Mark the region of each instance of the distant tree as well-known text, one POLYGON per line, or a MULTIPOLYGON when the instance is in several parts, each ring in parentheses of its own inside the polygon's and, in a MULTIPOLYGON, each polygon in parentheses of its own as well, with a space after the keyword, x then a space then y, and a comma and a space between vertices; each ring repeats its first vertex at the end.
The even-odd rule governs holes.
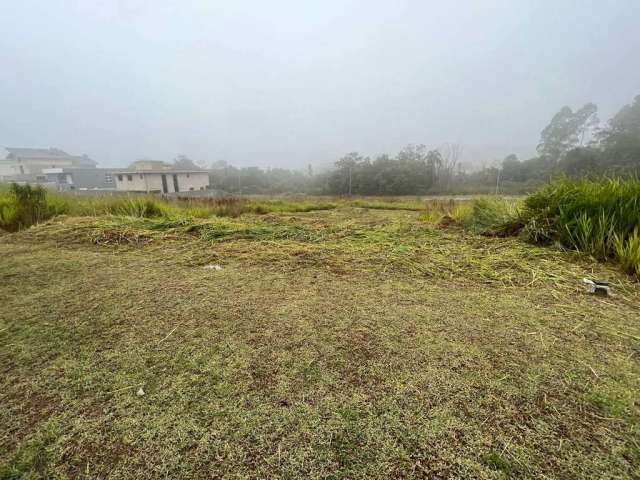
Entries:
POLYGON ((199 170, 203 168, 199 166, 195 162, 185 155, 178 155, 173 162, 173 166, 177 168, 188 170, 199 170))
POLYGON ((445 143, 440 149, 442 161, 441 162, 441 172, 440 179, 441 185, 445 186, 446 190, 449 191, 451 187, 451 183, 455 174, 456 168, 462 154, 462 145, 455 143, 445 143))
POLYGON ((342 188, 338 188, 338 192, 350 195, 354 192, 354 179, 355 171, 364 160, 364 158, 357 152, 350 152, 335 163, 337 170, 334 180, 336 185, 342 185, 342 188))
POLYGON ((502 162, 502 171, 501 175, 503 180, 516 181, 521 181, 525 180, 524 176, 524 172, 523 165, 515 154, 511 154, 506 156, 502 162))
POLYGON ((606 145, 610 145, 619 141, 621 137, 640 137, 640 95, 637 95, 631 104, 626 105, 609 120, 607 127, 603 128, 599 134, 602 142, 606 145))
POLYGON ((570 150, 583 142, 585 137, 598 124, 597 113, 597 106, 592 103, 588 103, 574 113, 570 107, 566 106, 556 113, 549 124, 541 133, 540 142, 537 148, 539 154, 553 162, 557 162, 570 150))
POLYGON ((640 168, 640 95, 637 95, 631 104, 626 105, 610 119, 606 127, 601 130, 597 135, 598 143, 603 152, 603 161, 607 165, 617 169, 640 168))
POLYGON ((430 150, 426 156, 426 163, 428 171, 429 179, 429 187, 433 186, 438 181, 441 168, 443 164, 443 160, 442 155, 439 150, 430 150))
POLYGON ((558 166, 563 173, 572 176, 582 176, 586 174, 603 172, 603 157, 602 152, 595 148, 583 147, 579 147, 571 150, 561 159, 558 166))

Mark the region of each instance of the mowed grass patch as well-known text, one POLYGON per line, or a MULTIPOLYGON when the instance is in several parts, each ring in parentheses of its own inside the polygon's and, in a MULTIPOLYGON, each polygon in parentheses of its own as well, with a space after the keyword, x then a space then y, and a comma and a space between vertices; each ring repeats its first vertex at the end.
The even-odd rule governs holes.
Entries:
POLYGON ((239 217, 224 223, 225 235, 206 239, 192 223, 172 225, 132 219, 62 219, 0 239, 0 294, 5 301, 0 316, 0 422, 2 475, 81 478, 234 477, 388 478, 392 477, 538 478, 542 476, 580 478, 632 477, 638 466, 638 407, 634 393, 639 389, 637 305, 640 297, 637 285, 608 267, 511 240, 478 237, 425 225, 415 212, 341 209, 307 213, 239 217), (604 300, 584 295, 579 280, 594 269, 610 278, 619 297, 604 300), (106 228, 118 231, 126 227, 148 235, 148 242, 91 242, 93 230, 106 228), (221 271, 204 268, 209 262, 222 265, 221 271), (282 231, 303 231, 305 235, 281 235, 282 231))

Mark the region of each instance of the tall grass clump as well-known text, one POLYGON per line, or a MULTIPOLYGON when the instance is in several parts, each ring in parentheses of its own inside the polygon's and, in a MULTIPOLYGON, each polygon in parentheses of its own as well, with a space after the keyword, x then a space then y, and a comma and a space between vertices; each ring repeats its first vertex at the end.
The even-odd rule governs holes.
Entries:
POLYGON ((13 232, 23 229, 52 217, 58 214, 65 213, 68 207, 65 202, 55 201, 48 201, 46 190, 40 186, 34 187, 30 185, 19 185, 13 182, 8 190, 0 195, 0 228, 8 231, 13 232))
POLYGON ((122 200, 110 206, 108 213, 120 216, 126 216, 144 218, 149 218, 167 216, 169 212, 168 206, 156 199, 148 197, 131 197, 122 200))
POLYGON ((503 236, 509 233, 521 224, 519 207, 516 201, 495 197, 481 197, 473 201, 470 208, 467 208, 459 213, 460 219, 466 228, 476 233, 483 234, 503 236))
POLYGON ((564 179, 554 182, 525 199, 523 214, 524 224, 523 233, 527 239, 536 243, 558 242, 564 246, 592 256, 600 260, 617 259, 626 270, 637 275, 640 271, 640 242, 638 230, 640 229, 640 179, 596 179, 574 180, 564 179))

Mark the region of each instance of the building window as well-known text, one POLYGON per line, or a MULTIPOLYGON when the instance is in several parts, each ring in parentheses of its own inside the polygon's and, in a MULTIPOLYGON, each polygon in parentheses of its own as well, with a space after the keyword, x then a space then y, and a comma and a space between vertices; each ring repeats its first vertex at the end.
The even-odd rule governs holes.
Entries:
POLYGON ((189 190, 192 191, 195 189, 192 187, 190 187, 189 190))
POLYGON ((132 175, 127 175, 127 179, 128 181, 132 181, 133 177, 132 179, 132 175))
POLYGON ((105 183, 109 184, 113 183, 113 178, 111 174, 107 173, 105 175, 105 183))
POLYGON ((123 175, 118 175, 118 179, 119 181, 123 181, 123 175))

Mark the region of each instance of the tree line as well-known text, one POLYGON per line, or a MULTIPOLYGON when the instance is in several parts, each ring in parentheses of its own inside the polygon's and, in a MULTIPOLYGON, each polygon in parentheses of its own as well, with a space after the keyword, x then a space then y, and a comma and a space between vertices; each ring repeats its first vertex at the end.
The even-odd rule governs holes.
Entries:
MULTIPOLYGON (((256 167, 238 168, 219 160, 206 168, 209 172, 212 187, 229 193, 255 194, 294 193, 348 195, 420 195, 432 193, 469 193, 487 191, 527 191, 557 175, 578 176, 594 175, 631 176, 640 174, 640 94, 602 126, 599 121, 597 105, 589 103, 574 111, 568 106, 561 108, 541 132, 536 156, 522 161, 513 153, 490 166, 471 171, 461 163, 462 147, 458 144, 449 144, 431 149, 422 144, 409 144, 393 156, 382 154, 372 158, 353 151, 338 159, 330 170, 315 173, 310 165, 303 171, 278 168, 264 169, 256 167)), ((182 168, 196 168, 195 163, 182 155, 173 162, 182 168)))
POLYGON ((519 161, 515 155, 510 155, 504 159, 500 167, 503 179, 518 182, 525 182, 529 180, 541 180, 560 174, 571 176, 600 175, 605 174, 609 176, 636 176, 640 171, 640 95, 621 109, 602 127, 597 116, 597 105, 590 103, 575 111, 566 106, 556 113, 547 127, 542 131, 540 141, 537 147, 538 156, 524 161, 519 161))

